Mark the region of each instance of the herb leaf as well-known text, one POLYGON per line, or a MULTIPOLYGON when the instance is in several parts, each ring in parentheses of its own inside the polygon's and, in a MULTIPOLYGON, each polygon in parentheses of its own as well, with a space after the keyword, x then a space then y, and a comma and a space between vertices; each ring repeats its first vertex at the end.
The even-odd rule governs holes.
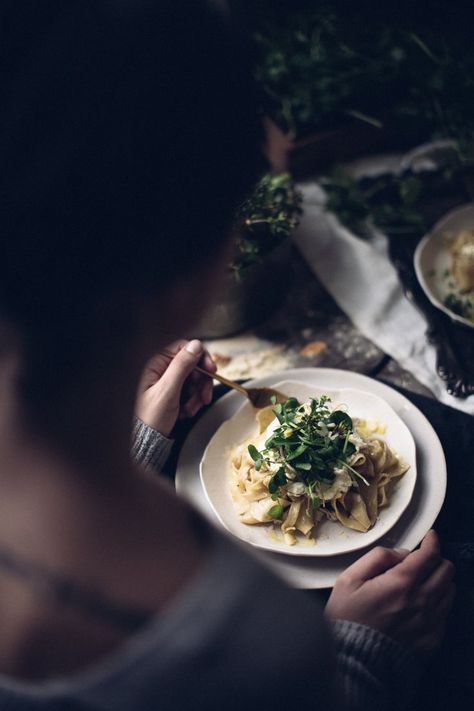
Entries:
POLYGON ((286 485, 287 479, 284 467, 281 467, 272 477, 269 482, 268 487, 270 494, 273 494, 277 492, 280 486, 286 485))
POLYGON ((288 495, 280 488, 286 486, 289 480, 305 484, 305 491, 313 503, 314 509, 324 504, 320 491, 313 489, 320 484, 331 484, 335 481, 337 467, 345 467, 350 474, 354 482, 359 479, 367 483, 364 477, 347 462, 357 449, 356 445, 350 439, 354 432, 353 419, 342 409, 330 410, 330 397, 324 395, 319 398, 311 398, 308 403, 302 404, 295 398, 288 398, 285 402, 275 405, 274 411, 279 423, 265 443, 264 448, 260 451, 253 445, 248 446, 249 453, 255 463, 255 468, 259 471, 264 464, 268 471, 274 471, 277 463, 277 471, 269 478, 268 491, 275 501, 288 495))
POLYGON ((335 424, 339 430, 347 432, 351 432, 353 429, 353 423, 351 417, 341 410, 336 410, 331 414, 329 418, 329 422, 335 424))
POLYGON ((261 459, 261 455, 253 444, 249 444, 248 446, 248 450, 249 454, 254 461, 259 461, 257 460, 261 459))
POLYGON ((281 519, 283 515, 284 511, 284 507, 280 504, 276 504, 269 509, 268 514, 268 515, 274 519, 281 519))

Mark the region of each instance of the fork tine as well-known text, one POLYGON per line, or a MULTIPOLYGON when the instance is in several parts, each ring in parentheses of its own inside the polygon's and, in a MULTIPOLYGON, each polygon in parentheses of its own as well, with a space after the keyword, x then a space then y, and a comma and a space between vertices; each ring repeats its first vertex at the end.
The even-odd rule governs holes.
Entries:
MULTIPOLYGON (((247 388, 242 385, 223 376, 218 373, 211 373, 196 365, 193 370, 197 371, 230 387, 238 391, 249 399, 253 407, 257 409, 261 409, 271 404, 271 399, 274 395, 278 402, 284 402, 288 397, 277 391, 270 388, 247 388)), ((171 352, 166 349, 162 349, 161 353, 172 360, 176 354, 171 352)))
POLYGON ((247 390, 249 399, 254 407, 257 409, 261 409, 272 404, 272 397, 275 397, 277 402, 282 402, 286 400, 287 396, 273 389, 263 387, 265 388, 248 388, 247 390))

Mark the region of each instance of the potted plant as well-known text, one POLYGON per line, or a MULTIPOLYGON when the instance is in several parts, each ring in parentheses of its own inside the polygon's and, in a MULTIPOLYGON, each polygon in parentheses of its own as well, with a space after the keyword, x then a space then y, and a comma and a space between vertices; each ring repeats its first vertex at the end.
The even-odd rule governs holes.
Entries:
POLYGON ((241 205, 235 216, 234 229, 236 236, 236 249, 234 259, 228 270, 222 290, 216 304, 206 313, 197 330, 201 338, 217 338, 235 333, 258 323, 271 313, 280 303, 290 282, 288 268, 291 246, 289 236, 296 226, 301 212, 301 195, 296 189, 290 174, 286 173, 268 173, 258 182, 249 198, 241 205))
POLYGON ((267 156, 276 170, 291 170, 296 179, 325 170, 330 163, 347 161, 369 152, 385 149, 406 149, 430 138, 463 138, 474 134, 474 111, 470 100, 474 62, 469 39, 447 31, 436 15, 416 21, 407 17, 400 21, 363 11, 358 5, 352 11, 333 2, 315 9, 313 4, 298 12, 292 10, 259 19, 252 33, 257 50, 255 75, 261 87, 267 128, 267 156), (357 19, 350 13, 357 12, 357 19))

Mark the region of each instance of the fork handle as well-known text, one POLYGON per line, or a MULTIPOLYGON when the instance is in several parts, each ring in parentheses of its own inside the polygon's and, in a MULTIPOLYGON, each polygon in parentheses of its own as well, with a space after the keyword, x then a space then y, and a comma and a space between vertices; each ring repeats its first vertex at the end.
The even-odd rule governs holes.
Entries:
MULTIPOLYGON (((238 383, 234 381, 230 380, 223 376, 217 373, 212 373, 198 366, 194 366, 193 370, 197 371, 213 379, 217 380, 223 384, 242 393, 244 395, 248 397, 248 392, 246 388, 238 383)), ((161 353, 172 360, 176 354, 166 349, 162 349, 161 353)))

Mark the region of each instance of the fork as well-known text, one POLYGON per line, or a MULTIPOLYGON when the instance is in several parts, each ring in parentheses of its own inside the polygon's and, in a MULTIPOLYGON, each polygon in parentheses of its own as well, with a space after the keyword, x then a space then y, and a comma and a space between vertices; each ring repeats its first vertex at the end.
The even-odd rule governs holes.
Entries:
MULTIPOLYGON (((194 366, 194 370, 211 378, 214 379, 246 396, 254 408, 261 409, 275 403, 273 401, 274 397, 276 402, 283 402, 289 398, 282 393, 274 389, 265 387, 257 388, 252 387, 248 388, 217 373, 212 373, 198 366, 194 366)), ((161 353, 172 360, 176 354, 166 349, 162 349, 161 353)))

